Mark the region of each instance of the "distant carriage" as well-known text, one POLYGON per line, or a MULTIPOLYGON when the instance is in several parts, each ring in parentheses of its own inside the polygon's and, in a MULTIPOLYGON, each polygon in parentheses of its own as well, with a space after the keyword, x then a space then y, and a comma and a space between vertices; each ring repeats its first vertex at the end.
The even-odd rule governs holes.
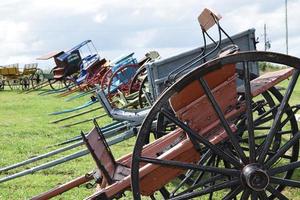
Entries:
POLYGON ((33 63, 29 64, 25 64, 23 70, 19 69, 19 64, 14 64, 3 66, 0 67, 0 90, 3 90, 5 85, 7 84, 12 90, 14 89, 18 89, 27 90, 31 88, 36 86, 42 82, 44 78, 43 75, 43 71, 39 68, 37 63, 33 63))

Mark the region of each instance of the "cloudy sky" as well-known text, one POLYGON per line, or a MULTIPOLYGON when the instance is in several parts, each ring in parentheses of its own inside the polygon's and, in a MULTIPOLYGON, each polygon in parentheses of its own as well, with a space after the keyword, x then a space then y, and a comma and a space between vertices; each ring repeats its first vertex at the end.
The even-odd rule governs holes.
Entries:
MULTIPOLYGON (((250 28, 255 28, 260 44, 257 48, 263 50, 263 25, 267 23, 267 33, 272 45, 270 51, 285 52, 285 13, 284 0, 270 0, 266 1, 258 0, 208 0, 204 1, 192 0, 114 0, 0 0, 0 28, 0 65, 15 63, 23 63, 37 62, 34 58, 54 50, 66 50, 86 39, 91 39, 94 43, 102 57, 112 59, 123 53, 136 52, 137 57, 141 57, 147 50, 157 50, 164 57, 200 46, 202 42, 200 29, 197 20, 199 13, 206 7, 213 9, 222 15, 221 24, 228 33, 232 35, 250 28)), ((299 24, 300 14, 300 0, 288 0, 289 38, 289 54, 300 57, 300 28, 299 24)), ((45 62, 38 62, 41 67, 51 67, 45 62)))

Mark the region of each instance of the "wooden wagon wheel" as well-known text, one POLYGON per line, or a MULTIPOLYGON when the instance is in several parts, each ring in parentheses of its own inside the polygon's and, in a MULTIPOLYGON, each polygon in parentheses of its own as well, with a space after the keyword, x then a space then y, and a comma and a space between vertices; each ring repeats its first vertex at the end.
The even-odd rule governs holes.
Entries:
MULTIPOLYGON (((49 85, 52 90, 59 90, 64 88, 69 87, 70 83, 68 81, 67 83, 65 79, 59 80, 57 80, 53 78, 49 79, 48 80, 49 85)), ((50 74, 53 74, 53 70, 54 70, 53 68, 50 72, 50 74)))
POLYGON ((21 86, 20 83, 20 79, 18 78, 10 79, 9 77, 7 80, 7 83, 10 89, 13 90, 19 90, 21 86))
POLYGON ((5 79, 4 81, 1 77, 0 80, 0 90, 4 90, 5 84, 5 79))
POLYGON ((30 81, 29 77, 25 76, 21 78, 20 79, 20 83, 22 90, 28 90, 30 87, 30 81))
POLYGON ((139 107, 142 108, 148 107, 152 105, 153 98, 150 91, 149 90, 149 85, 146 68, 145 65, 138 69, 138 70, 132 79, 129 89, 129 94, 134 94, 132 93, 138 92, 138 97, 139 107))
POLYGON ((113 73, 112 72, 111 68, 107 70, 103 76, 101 80, 101 88, 104 92, 107 88, 109 83, 109 81, 113 73))
POLYGON ((112 97, 119 91, 126 95, 127 94, 129 94, 129 90, 131 81, 136 72, 140 66, 137 64, 129 64, 120 67, 113 73, 109 79, 107 86, 107 96, 110 101, 112 101, 112 97))
POLYGON ((34 74, 31 75, 29 79, 30 79, 32 87, 34 88, 38 86, 39 84, 43 83, 45 79, 44 74, 42 70, 43 69, 38 68, 37 69, 34 74))
MULTIPOLYGON (((131 181, 134 199, 141 199, 141 194, 149 192, 145 181, 149 181, 153 185, 158 184, 167 185, 174 177, 167 177, 170 173, 175 171, 174 175, 190 170, 194 172, 211 174, 191 184, 170 193, 169 199, 190 199, 202 196, 221 193, 222 199, 233 199, 237 198, 248 199, 251 195, 251 199, 288 199, 281 191, 286 187, 300 187, 300 181, 293 179, 292 175, 295 169, 300 167, 300 161, 297 161, 300 135, 292 109, 288 104, 289 100, 298 78, 300 70, 300 59, 280 54, 267 52, 245 52, 231 55, 208 62, 197 68, 178 80, 159 97, 144 121, 138 135, 132 158, 131 181), (287 89, 282 99, 279 93, 270 90, 264 98, 268 98, 269 110, 263 110, 263 103, 259 103, 261 99, 253 98, 254 94, 250 88, 249 63, 261 61, 286 65, 295 68, 287 89), (185 120, 183 115, 176 108, 176 98, 178 94, 187 92, 192 83, 202 91, 209 103, 198 110, 199 115, 207 110, 208 106, 214 111, 214 115, 209 117, 217 117, 219 128, 211 135, 205 135, 205 129, 197 131, 197 125, 185 120), (170 157, 174 152, 168 150, 157 156, 147 156, 143 150, 144 141, 149 135, 157 114, 161 114, 177 125, 178 131, 184 132, 188 138, 179 146, 174 145, 178 155, 183 157, 170 157), (244 72, 243 91, 239 93, 235 106, 225 111, 216 97, 218 90, 212 90, 213 87, 207 76, 223 69, 227 71, 230 66, 241 62, 244 72), (176 112, 176 116, 164 108, 169 105, 170 100, 172 107, 176 112), (143 169, 150 169, 154 170, 148 175, 143 169), (163 175, 159 173, 161 168, 165 170, 163 175), (273 104, 267 95, 272 95, 273 104), (260 115, 253 112, 256 108, 260 115), (184 146, 186 151, 181 151, 184 146)), ((174 182, 175 188, 178 187, 178 183, 174 182)), ((222 97, 227 98, 228 93, 222 97)))
POLYGON ((140 67, 132 78, 132 80, 130 84, 129 91, 130 95, 131 94, 138 91, 142 82, 144 78, 145 75, 146 77, 146 68, 144 64, 142 67, 140 67))

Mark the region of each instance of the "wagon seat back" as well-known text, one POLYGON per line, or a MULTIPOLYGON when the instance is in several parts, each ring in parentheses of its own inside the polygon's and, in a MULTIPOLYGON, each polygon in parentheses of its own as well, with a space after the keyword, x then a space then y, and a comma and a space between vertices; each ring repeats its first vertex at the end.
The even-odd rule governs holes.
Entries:
POLYGON ((12 64, 3 66, 0 71, 0 74, 4 76, 19 76, 20 74, 19 68, 19 64, 17 62, 16 64, 12 64))
POLYGON ((63 54, 59 56, 54 58, 56 65, 56 66, 53 71, 54 75, 54 79, 55 79, 59 80, 71 75, 79 71, 81 62, 81 58, 79 50, 78 49, 68 53, 63 53, 63 54))
POLYGON ((22 74, 23 75, 27 75, 25 76, 32 75, 37 71, 38 63, 31 63, 29 64, 25 64, 24 67, 22 74))
POLYGON ((96 177, 102 177, 96 181, 101 185, 99 186, 104 187, 122 179, 130 174, 130 168, 120 163, 116 162, 101 130, 96 121, 94 121, 95 126, 87 135, 81 134, 85 143, 93 158, 96 163, 97 167, 98 176, 96 177))

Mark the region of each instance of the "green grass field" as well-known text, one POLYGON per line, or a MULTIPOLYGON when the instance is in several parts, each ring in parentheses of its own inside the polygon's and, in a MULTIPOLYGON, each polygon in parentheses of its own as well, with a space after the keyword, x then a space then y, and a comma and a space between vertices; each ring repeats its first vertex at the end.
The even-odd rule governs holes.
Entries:
MULTIPOLYGON (((82 104, 89 100, 87 97, 70 102, 64 102, 63 98, 59 98, 54 95, 41 96, 36 92, 27 94, 16 91, 11 91, 7 89, 4 91, 0 91, 0 150, 1 154, 0 159, 0 167, 6 166, 54 149, 46 147, 79 135, 81 131, 88 132, 94 125, 90 122, 79 125, 69 128, 61 128, 56 124, 49 124, 50 121, 69 115, 67 114, 59 116, 49 116, 48 113, 55 111, 74 107, 82 104)), ((85 157, 71 161, 65 164, 54 167, 50 169, 0 184, 0 199, 27 199, 49 189, 74 178, 85 174, 93 169, 95 165, 90 156, 85 157)), ((70 191, 54 199, 82 199, 93 193, 95 189, 86 189, 84 185, 70 191)), ((134 138, 111 147, 116 158, 132 150, 134 143, 134 138)), ((300 97, 300 82, 295 89, 291 102, 295 103, 299 103, 300 97)), ((295 199, 300 199, 300 190, 296 189, 288 189, 284 192, 287 193, 295 199)), ((76 120, 70 120, 70 122, 88 118, 101 114, 102 112, 98 111, 91 114, 76 118, 76 120)), ((98 121, 101 126, 107 124, 111 121, 108 117, 98 121)), ((13 170, 0 174, 1 177, 8 175, 18 170, 13 170)), ((67 154, 78 151, 84 147, 67 152, 67 154)), ((34 165, 29 165, 19 169, 27 169, 34 165)), ((300 177, 300 172, 298 171, 295 177, 300 177)), ((282 86, 287 85, 283 82, 282 86)))
MULTIPOLYGON (((49 116, 48 113, 74 107, 82 104, 89 100, 89 97, 82 98, 71 102, 64 102, 63 98, 59 98, 54 95, 41 96, 36 92, 26 94, 15 91, 11 91, 7 88, 6 90, 0 92, 0 150, 1 154, 0 159, 0 167, 6 166, 40 154, 45 153, 57 148, 46 148, 46 147, 66 140, 80 134, 80 131, 88 132, 93 126, 92 122, 82 124, 69 128, 59 128, 59 124, 51 124, 48 122, 71 114, 66 114, 58 116, 49 116)), ((27 199, 51 188, 91 171, 95 166, 93 161, 89 155, 52 168, 48 170, 44 170, 40 172, 0 184, 0 199, 27 199)), ((86 189, 83 185, 66 193, 56 199, 82 199, 93 193, 94 189, 86 189)), ((133 146, 134 138, 130 140, 113 146, 112 149, 116 157, 120 157, 124 151, 124 153, 130 152, 133 146)), ((93 117, 101 114, 101 110, 65 122, 70 122, 93 117)), ((11 174, 18 171, 27 169, 35 165, 29 165, 16 170, 12 170, 1 174, 1 177, 11 174)), ((78 151, 86 147, 80 147, 54 157, 57 158, 78 151)), ((98 121, 101 127, 111 121, 108 117, 98 121)), ((40 164, 53 159, 53 158, 37 162, 37 164, 40 164)), ((94 104, 92 107, 99 106, 94 104)))

